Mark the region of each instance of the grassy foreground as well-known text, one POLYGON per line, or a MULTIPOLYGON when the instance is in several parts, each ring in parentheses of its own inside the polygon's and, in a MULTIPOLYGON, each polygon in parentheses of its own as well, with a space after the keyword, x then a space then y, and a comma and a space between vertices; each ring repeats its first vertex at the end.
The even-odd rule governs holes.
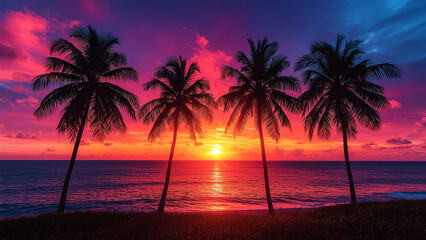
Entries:
POLYGON ((98 212, 89 211, 60 214, 45 214, 34 217, 28 217, 0 220, 0 239, 423 239, 426 235, 426 200, 409 201, 405 200, 377 202, 370 202, 353 205, 347 204, 328 207, 323 207, 304 213, 280 214, 275 216, 235 213, 168 213, 164 214, 146 213, 98 212))

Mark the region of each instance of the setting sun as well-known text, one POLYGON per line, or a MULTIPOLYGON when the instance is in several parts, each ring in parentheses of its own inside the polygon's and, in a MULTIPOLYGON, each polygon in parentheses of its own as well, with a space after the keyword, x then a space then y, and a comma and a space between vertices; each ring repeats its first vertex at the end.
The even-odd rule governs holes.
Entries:
POLYGON ((207 154, 210 155, 218 155, 222 154, 222 150, 221 152, 222 146, 218 145, 213 145, 212 148, 213 148, 212 151, 207 154))
POLYGON ((222 154, 220 153, 222 152, 218 149, 214 149, 211 153, 214 155, 222 154))

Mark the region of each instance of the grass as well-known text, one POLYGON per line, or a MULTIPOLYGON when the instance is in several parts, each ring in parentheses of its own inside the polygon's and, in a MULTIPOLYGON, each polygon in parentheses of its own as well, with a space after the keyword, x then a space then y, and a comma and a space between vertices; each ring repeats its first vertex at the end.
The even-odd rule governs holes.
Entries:
POLYGON ((374 202, 367 202, 354 205, 348 204, 317 208, 309 212, 288 214, 280 214, 276 216, 235 213, 167 213, 163 214, 149 213, 105 212, 84 211, 61 214, 45 214, 38 216, 6 219, 0 220, 0 239, 425 239, 426 233, 426 200, 396 200, 398 201, 374 202))

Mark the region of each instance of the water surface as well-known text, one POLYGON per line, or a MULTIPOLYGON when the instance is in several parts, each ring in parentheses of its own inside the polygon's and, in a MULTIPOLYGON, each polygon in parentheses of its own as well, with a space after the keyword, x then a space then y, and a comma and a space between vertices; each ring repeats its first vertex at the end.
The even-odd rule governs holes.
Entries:
MULTIPOLYGON (((174 161, 172 168, 172 174, 166 204, 166 211, 250 210, 266 209, 262 163, 258 161, 174 161)), ((74 170, 69 189, 66 210, 83 210, 154 211, 158 203, 165 177, 166 162, 158 161, 77 161, 74 170)), ((303 208, 349 202, 350 198, 348 183, 344 162, 307 162, 271 161, 268 166, 269 170, 272 196, 275 208, 303 208)), ((0 161, 0 217, 32 215, 56 211, 63 182, 69 161, 0 161)), ((426 199, 426 162, 351 162, 358 201, 401 199, 426 199)))

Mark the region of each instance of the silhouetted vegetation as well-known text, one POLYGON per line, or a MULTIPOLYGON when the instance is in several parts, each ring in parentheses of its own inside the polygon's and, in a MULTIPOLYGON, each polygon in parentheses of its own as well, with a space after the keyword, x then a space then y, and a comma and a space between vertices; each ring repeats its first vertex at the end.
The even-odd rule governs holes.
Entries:
POLYGON ((93 138, 103 141, 110 132, 114 130, 124 133, 127 129, 119 108, 124 109, 132 119, 136 119, 136 113, 134 108, 139 108, 138 98, 137 96, 110 82, 115 81, 138 80, 137 72, 133 68, 125 67, 127 60, 124 54, 115 51, 113 47, 120 42, 115 36, 108 34, 100 34, 89 25, 87 29, 78 27, 72 30, 70 36, 73 42, 63 38, 53 41, 51 48, 51 55, 56 54, 63 57, 62 59, 54 56, 46 58, 48 73, 35 77, 33 81, 33 90, 45 89, 54 86, 58 86, 42 100, 40 106, 33 114, 39 119, 44 118, 53 113, 61 106, 66 105, 61 112, 61 119, 56 129, 61 133, 66 133, 75 144, 65 180, 58 209, 58 212, 64 212, 67 193, 73 168, 85 126, 89 124, 93 138))
POLYGON ((235 121, 234 132, 234 137, 243 130, 249 117, 254 116, 255 127, 258 129, 260 141, 264 173, 265 188, 269 212, 274 213, 269 185, 269 181, 263 133, 263 125, 265 125, 268 133, 274 141, 278 141, 280 137, 280 127, 286 127, 291 129, 290 122, 284 110, 284 109, 293 113, 297 113, 299 108, 297 99, 280 90, 291 90, 295 91, 300 90, 299 81, 293 77, 282 76, 282 71, 290 66, 286 56, 276 54, 278 49, 278 42, 269 43, 265 37, 262 41, 258 41, 256 45, 252 39, 248 40, 250 48, 250 57, 238 50, 236 57, 237 62, 242 65, 240 70, 225 65, 222 70, 222 78, 235 78, 238 85, 230 87, 229 92, 219 98, 218 103, 224 106, 224 112, 232 111, 228 122, 226 126, 227 131, 235 121))
POLYGON ((144 90, 157 89, 161 91, 160 98, 155 99, 143 105, 139 113, 139 118, 143 119, 143 122, 147 124, 154 123, 148 137, 150 141, 154 141, 156 138, 160 137, 165 130, 167 123, 173 130, 173 137, 168 164, 165 183, 158 208, 158 212, 164 212, 165 201, 170 180, 171 167, 176 143, 178 129, 179 125, 184 125, 191 139, 196 140, 196 134, 202 133, 202 126, 200 117, 207 119, 209 121, 213 121, 213 114, 210 106, 216 107, 213 95, 207 92, 210 88, 207 80, 202 78, 194 81, 196 72, 200 72, 198 64, 195 61, 188 66, 187 60, 180 57, 170 59, 165 66, 161 66, 156 73, 154 78, 144 85, 144 90))
POLYGON ((389 108, 390 104, 384 94, 384 88, 372 82, 384 77, 393 78, 400 78, 400 71, 398 67, 390 63, 375 64, 369 59, 361 59, 364 53, 359 46, 362 41, 356 40, 344 41, 344 36, 338 35, 335 47, 324 41, 315 42, 311 47, 309 54, 304 55, 295 65, 295 71, 305 70, 302 74, 303 82, 309 87, 299 98, 302 104, 304 118, 303 123, 305 129, 311 140, 317 128, 317 135, 323 139, 330 139, 332 125, 335 125, 339 133, 343 134, 343 141, 345 161, 350 188, 351 202, 356 203, 355 189, 350 166, 348 148, 348 139, 355 139, 357 132, 357 122, 367 128, 375 130, 381 127, 381 121, 378 110, 384 110, 389 108))
POLYGON ((426 234, 426 200, 409 201, 370 202, 357 204, 348 204, 329 207, 323 207, 304 213, 268 215, 260 215, 236 213, 168 213, 164 214, 150 213, 96 212, 85 211, 60 214, 46 214, 34 217, 0 220, 0 239, 423 239, 426 234))

